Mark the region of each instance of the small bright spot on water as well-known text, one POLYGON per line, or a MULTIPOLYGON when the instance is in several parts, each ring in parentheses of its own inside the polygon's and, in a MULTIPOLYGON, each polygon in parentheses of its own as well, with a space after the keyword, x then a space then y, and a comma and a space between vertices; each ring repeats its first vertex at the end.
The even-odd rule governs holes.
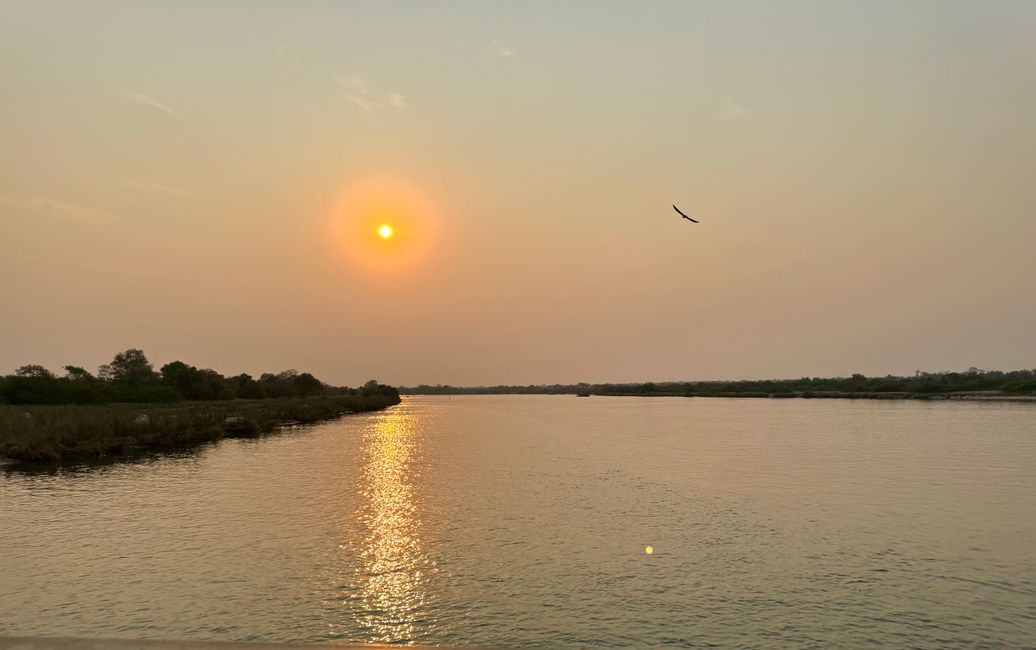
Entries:
POLYGON ((645 547, 645 553, 649 555, 653 554, 653 550, 654 550, 652 546, 649 545, 645 547))

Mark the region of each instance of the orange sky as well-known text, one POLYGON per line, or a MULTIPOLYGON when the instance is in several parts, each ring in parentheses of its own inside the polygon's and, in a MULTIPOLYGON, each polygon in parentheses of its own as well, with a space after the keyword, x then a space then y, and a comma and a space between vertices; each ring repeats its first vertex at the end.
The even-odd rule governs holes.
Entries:
POLYGON ((0 293, 0 373, 28 363, 96 366, 127 347, 142 347, 157 365, 177 359, 231 373, 299 368, 336 384, 365 382, 479 384, 814 376, 1036 366, 1036 183, 1036 5, 1027 2, 803 3, 594 3, 428 6, 380 3, 252 3, 246 15, 239 4, 7 2, 0 2, 0 293), (696 226, 676 216, 672 202, 702 222, 696 226), (376 235, 383 223, 395 229, 388 240, 376 235))

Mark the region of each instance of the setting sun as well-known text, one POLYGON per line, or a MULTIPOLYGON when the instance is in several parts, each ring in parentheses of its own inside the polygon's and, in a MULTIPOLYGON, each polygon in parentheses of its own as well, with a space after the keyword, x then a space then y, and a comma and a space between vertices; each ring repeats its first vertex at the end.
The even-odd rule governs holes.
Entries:
POLYGON ((336 243, 345 254, 348 261, 369 268, 401 270, 422 262, 435 247, 440 219, 435 202, 413 182, 393 177, 376 176, 356 179, 343 187, 330 221, 336 243))

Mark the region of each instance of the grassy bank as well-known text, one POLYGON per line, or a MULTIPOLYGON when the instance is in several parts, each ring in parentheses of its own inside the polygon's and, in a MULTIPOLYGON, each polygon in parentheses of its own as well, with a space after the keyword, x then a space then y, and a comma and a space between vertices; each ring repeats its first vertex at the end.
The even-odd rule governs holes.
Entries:
POLYGON ((101 457, 180 447, 226 438, 258 436, 284 424, 316 422, 333 418, 346 413, 380 410, 400 402, 398 396, 382 394, 367 395, 347 395, 276 399, 187 402, 170 404, 48 405, 0 405, 0 457, 18 461, 60 461, 101 457))

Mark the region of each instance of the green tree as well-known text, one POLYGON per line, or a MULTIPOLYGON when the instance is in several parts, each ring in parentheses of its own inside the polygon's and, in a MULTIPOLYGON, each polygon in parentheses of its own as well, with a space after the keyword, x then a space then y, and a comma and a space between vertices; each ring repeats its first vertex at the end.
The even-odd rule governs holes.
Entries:
POLYGON ((93 375, 83 368, 76 366, 69 365, 64 367, 66 374, 66 378, 72 381, 88 381, 97 379, 93 375))
POLYGON ((262 385, 256 381, 249 374, 244 373, 227 379, 227 383, 236 397, 244 399, 259 399, 264 397, 265 393, 262 385))
POLYGON ((180 398, 194 400, 207 400, 228 399, 233 397, 233 392, 227 386, 224 377, 215 371, 210 369, 200 370, 181 361, 175 361, 165 365, 160 369, 162 383, 175 391, 180 398))
POLYGON ((296 376, 292 380, 295 388, 296 394, 301 397, 305 397, 316 394, 322 391, 324 387, 323 382, 315 378, 312 374, 304 372, 296 376))
POLYGON ((127 384, 133 386, 138 386, 155 379, 155 374, 152 366, 141 349, 129 349, 124 352, 116 354, 111 363, 100 367, 99 374, 105 380, 127 384))
POLYGON ((53 373, 49 370, 41 365, 35 364, 31 364, 20 367, 14 372, 17 377, 34 378, 54 378, 53 373))
POLYGON ((142 351, 138 349, 130 349, 116 355, 111 363, 103 366, 99 370, 99 376, 113 387, 118 400, 129 402, 163 402, 177 400, 179 396, 175 389, 163 383, 142 351))

